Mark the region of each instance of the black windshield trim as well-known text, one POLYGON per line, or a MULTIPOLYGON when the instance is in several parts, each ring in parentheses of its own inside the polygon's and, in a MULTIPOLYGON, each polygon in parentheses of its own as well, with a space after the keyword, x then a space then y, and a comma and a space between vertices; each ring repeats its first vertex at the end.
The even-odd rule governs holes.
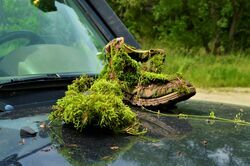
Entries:
POLYGON ((105 38, 109 41, 117 37, 124 37, 126 42, 127 43, 137 48, 141 48, 141 47, 138 43, 134 37, 128 30, 126 27, 112 9, 105 0, 78 0, 78 2, 82 8, 87 14, 90 18, 93 23, 98 27, 99 31, 103 34, 105 38))
MULTIPOLYGON (((18 79, 12 79, 8 82, 0 84, 0 91, 26 90, 31 89, 51 88, 64 87, 72 83, 73 80, 81 76, 82 74, 63 75, 57 74, 47 74, 49 75, 39 76, 34 76, 18 79)), ((98 77, 98 74, 85 74, 91 77, 98 77)))
POLYGON ((102 19, 103 21, 109 28, 116 37, 124 37, 126 43, 135 47, 139 49, 141 47, 138 43, 134 37, 116 14, 113 10, 108 4, 105 0, 85 0, 92 6, 102 19))
POLYGON ((109 41, 116 37, 115 36, 105 24, 101 19, 97 12, 90 6, 89 2, 88 2, 84 0, 77 0, 78 3, 81 8, 82 12, 84 12, 86 17, 96 26, 99 31, 104 37, 107 41, 109 41))

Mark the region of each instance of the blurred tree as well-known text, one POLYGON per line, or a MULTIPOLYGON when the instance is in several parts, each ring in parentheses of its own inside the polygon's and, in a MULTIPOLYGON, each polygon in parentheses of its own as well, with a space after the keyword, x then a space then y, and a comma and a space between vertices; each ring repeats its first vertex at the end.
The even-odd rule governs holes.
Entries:
POLYGON ((152 38, 173 44, 176 46, 185 48, 187 50, 197 47, 203 47, 207 53, 219 54, 237 50, 243 51, 249 49, 250 43, 250 15, 248 11, 250 11, 250 0, 174 0, 176 1, 168 0, 143 0, 139 1, 133 0, 122 0, 118 1, 112 0, 108 0, 113 8, 129 28, 131 32, 135 34, 137 38, 152 38))
POLYGON ((152 25, 154 24, 153 5, 151 5, 157 3, 158 0, 139 0, 141 1, 135 0, 122 0, 118 1, 114 0, 108 0, 111 6, 122 20, 123 20, 131 32, 138 38, 142 38, 145 36, 149 36, 154 35, 154 31, 152 31, 152 25))

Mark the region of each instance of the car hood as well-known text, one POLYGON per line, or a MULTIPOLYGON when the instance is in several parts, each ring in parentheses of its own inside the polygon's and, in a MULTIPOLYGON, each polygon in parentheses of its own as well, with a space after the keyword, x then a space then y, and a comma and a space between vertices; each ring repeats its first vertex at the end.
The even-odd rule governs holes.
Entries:
MULTIPOLYGON (((75 130, 69 125, 62 124, 61 122, 49 124, 48 115, 52 111, 52 107, 58 98, 64 97, 65 89, 41 89, 39 90, 10 92, 2 93, 0 97, 2 103, 13 106, 11 111, 0 112, 0 165, 26 165, 61 165, 59 166, 68 165, 88 165, 100 163, 104 165, 116 160, 120 155, 135 145, 141 138, 132 136, 116 135, 112 134, 107 131, 94 128, 85 129, 83 133, 75 130), (38 133, 34 136, 23 136, 20 130, 24 127, 28 127, 38 133)), ((154 132, 150 133, 154 136, 167 137, 175 135, 175 131, 184 135, 185 132, 189 132, 192 130, 190 125, 184 120, 179 120, 176 118, 171 118, 159 119, 165 123, 163 123, 157 120, 159 118, 141 114, 140 116, 145 121, 142 121, 147 127, 153 131, 160 126, 162 127, 158 133, 154 132), (149 121, 155 122, 153 124, 149 123, 149 121)))
POLYGON ((51 110, 51 105, 47 104, 47 105, 43 104, 43 106, 33 106, 28 108, 26 107, 15 109, 12 113, 2 114, 0 121, 0 147, 1 145, 0 154, 0 165, 52 165, 69 165, 67 161, 58 153, 56 149, 52 147, 51 143, 51 139, 49 136, 48 129, 40 127, 41 123, 48 123, 48 114, 51 110), (23 136, 21 133, 21 128, 28 127, 32 129, 37 132, 36 136, 23 136))
POLYGON ((39 89, 41 90, 19 91, 5 92, 1 93, 0 98, 1 105, 2 108, 0 112, 0 165, 47 165, 70 165, 66 163, 68 163, 55 149, 51 148, 51 139, 49 136, 47 129, 41 128, 40 125, 41 123, 48 122, 48 115, 51 111, 52 106, 56 101, 56 100, 64 95, 64 89, 39 89), (23 137, 21 134, 21 127, 29 127, 37 133, 35 137, 23 137), (8 110, 10 111, 3 110, 7 105, 12 107, 14 109, 8 110), (54 160, 50 160, 51 157, 54 160))
POLYGON ((4 166, 13 165, 18 166, 23 165, 27 166, 32 165, 51 165, 55 166, 74 165, 90 165, 96 163, 108 163, 111 158, 113 159, 117 157, 120 152, 114 149, 117 148, 125 149, 130 146, 135 142, 136 138, 132 136, 118 136, 105 133, 109 132, 92 128, 88 129, 83 133, 75 130, 69 125, 62 125, 62 123, 57 123, 49 126, 48 116, 51 111, 51 104, 40 103, 33 106, 19 108, 12 112, 6 114, 2 114, 0 121, 0 165, 4 166), (28 127, 37 132, 36 136, 31 136, 23 137, 20 130, 24 127, 28 127), (46 124, 46 128, 42 125, 46 124))
MULTIPOLYGON (((171 163, 175 165, 179 163, 191 165, 202 162, 217 163, 217 165, 224 165, 222 163, 230 163, 233 165, 247 165, 249 162, 249 139, 250 134, 249 126, 237 126, 233 123, 229 123, 215 122, 211 124, 206 121, 187 119, 180 119, 173 117, 166 117, 149 116, 142 114, 139 116, 144 118, 143 124, 151 125, 146 127, 158 132, 151 137, 147 135, 142 137, 129 136, 125 135, 113 135, 105 131, 101 131, 95 128, 89 128, 82 133, 73 129, 71 125, 64 125, 60 122, 49 125, 48 116, 52 110, 52 106, 58 98, 64 96, 65 91, 62 89, 45 89, 22 92, 23 91, 2 93, 0 97, 2 103, 12 105, 14 109, 8 112, 0 112, 0 166, 6 166, 13 165, 18 166, 23 165, 27 166, 32 165, 94 165, 92 164, 101 165, 166 165, 171 163), (37 133, 35 137, 23 137, 20 129, 24 127, 29 127, 37 133), (44 126, 45 123, 51 127, 44 126), (175 131, 175 134, 170 132, 175 131)), ((250 115, 250 108, 246 107, 203 102, 188 101, 179 104, 175 111, 185 113, 207 115, 212 108, 217 116, 232 119, 240 111, 244 112, 244 119, 249 119, 250 115)))

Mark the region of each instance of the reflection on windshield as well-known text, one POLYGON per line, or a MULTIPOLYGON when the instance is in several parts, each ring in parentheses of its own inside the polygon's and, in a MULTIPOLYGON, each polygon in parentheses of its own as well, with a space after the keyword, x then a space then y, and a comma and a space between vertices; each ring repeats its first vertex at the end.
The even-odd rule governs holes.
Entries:
POLYGON ((65 3, 55 2, 57 10, 52 12, 43 12, 31 4, 29 0, 1 0, 0 3, 0 65, 0 81, 8 77, 33 75, 36 74, 65 73, 74 73, 72 72, 98 74, 102 68, 102 65, 97 55, 101 50, 105 43, 105 41, 95 28, 80 10, 77 4, 71 1, 65 1, 65 3))

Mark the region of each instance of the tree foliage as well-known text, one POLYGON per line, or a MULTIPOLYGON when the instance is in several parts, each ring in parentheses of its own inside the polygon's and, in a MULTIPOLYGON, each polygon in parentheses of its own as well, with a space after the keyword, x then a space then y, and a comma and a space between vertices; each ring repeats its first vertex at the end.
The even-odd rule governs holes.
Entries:
POLYGON ((142 41, 146 38, 150 39, 159 40, 174 46, 185 48, 187 50, 203 47, 207 53, 226 53, 232 51, 244 51, 249 50, 250 42, 249 38, 250 36, 250 15, 248 11, 250 11, 250 1, 246 0, 174 0, 176 1, 168 0, 143 0, 139 1, 133 0, 122 0, 118 1, 112 0, 108 0, 112 7, 129 28, 131 32, 135 34, 137 38, 142 41))

